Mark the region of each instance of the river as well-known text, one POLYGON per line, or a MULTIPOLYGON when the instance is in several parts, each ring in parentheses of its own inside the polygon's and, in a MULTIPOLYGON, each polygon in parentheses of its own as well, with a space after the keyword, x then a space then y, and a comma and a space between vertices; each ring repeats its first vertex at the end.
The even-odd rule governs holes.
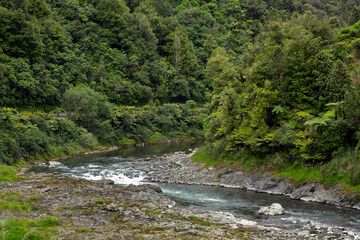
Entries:
MULTIPOLYGON (((342 208, 324 204, 304 202, 296 200, 291 200, 289 197, 266 194, 249 191, 219 187, 192 185, 156 183, 150 183, 159 185, 163 191, 163 194, 171 198, 178 204, 195 206, 207 209, 231 213, 242 222, 250 224, 254 222, 260 225, 271 227, 278 227, 288 229, 302 229, 307 227, 315 228, 319 227, 328 228, 344 228, 344 231, 360 234, 360 210, 342 208), (261 206, 266 206, 276 202, 281 204, 284 208, 287 214, 280 216, 271 217, 265 216, 259 216, 257 212, 261 206)), ((87 155, 66 159, 61 161, 62 164, 53 168, 46 166, 34 166, 31 170, 37 172, 56 172, 68 175, 91 180, 111 179, 117 184, 121 185, 149 183, 147 178, 151 173, 149 167, 151 161, 158 160, 165 154, 169 154, 180 151, 190 152, 201 145, 201 143, 195 142, 187 142, 162 145, 157 145, 125 149, 109 152, 87 155)))

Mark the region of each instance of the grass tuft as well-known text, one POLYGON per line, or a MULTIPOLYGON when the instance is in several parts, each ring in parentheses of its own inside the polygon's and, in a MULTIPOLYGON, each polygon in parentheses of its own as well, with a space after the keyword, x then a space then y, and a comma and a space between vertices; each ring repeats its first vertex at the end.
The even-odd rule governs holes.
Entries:
POLYGON ((213 166, 219 162, 219 159, 213 156, 207 151, 203 148, 204 149, 201 149, 193 155, 192 160, 194 162, 201 162, 205 163, 205 167, 213 166))
POLYGON ((55 217, 48 216, 43 219, 39 221, 33 221, 25 219, 14 219, 10 217, 4 220, 0 220, 0 240, 27 240, 29 239, 34 240, 38 240, 49 239, 55 235, 48 233, 46 228, 55 226, 60 225, 60 221, 55 217), (37 229, 33 231, 29 229, 36 227, 37 229))
POLYGON ((0 182, 10 182, 12 181, 17 180, 21 177, 17 175, 15 170, 12 168, 8 166, 4 165, 0 165, 0 182))

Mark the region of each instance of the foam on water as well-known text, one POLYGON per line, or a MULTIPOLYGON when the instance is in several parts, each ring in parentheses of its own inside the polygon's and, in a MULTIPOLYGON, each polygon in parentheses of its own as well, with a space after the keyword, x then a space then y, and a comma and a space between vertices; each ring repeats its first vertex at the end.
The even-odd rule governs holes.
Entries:
POLYGON ((226 202, 226 200, 224 199, 211 197, 205 194, 192 192, 187 192, 182 189, 172 189, 165 186, 162 186, 162 188, 164 195, 175 197, 182 199, 192 199, 197 200, 203 202, 226 202))
POLYGON ((84 173, 79 177, 90 180, 97 180, 108 179, 113 180, 115 184, 126 185, 132 184, 137 185, 141 184, 145 177, 140 173, 136 174, 132 177, 124 174, 124 172, 120 170, 116 170, 104 169, 98 172, 96 171, 89 171, 85 173, 84 173))
POLYGON ((226 202, 226 200, 217 198, 205 197, 200 197, 199 199, 202 201, 217 202, 226 202))

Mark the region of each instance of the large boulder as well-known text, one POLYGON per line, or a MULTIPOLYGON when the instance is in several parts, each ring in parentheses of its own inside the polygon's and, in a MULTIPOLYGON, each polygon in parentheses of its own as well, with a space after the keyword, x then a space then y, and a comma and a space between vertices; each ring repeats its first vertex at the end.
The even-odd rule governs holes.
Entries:
POLYGON ((278 203, 274 203, 270 205, 272 206, 268 206, 260 207, 260 210, 258 212, 259 215, 268 215, 272 216, 277 215, 281 215, 285 214, 285 211, 282 206, 278 203))

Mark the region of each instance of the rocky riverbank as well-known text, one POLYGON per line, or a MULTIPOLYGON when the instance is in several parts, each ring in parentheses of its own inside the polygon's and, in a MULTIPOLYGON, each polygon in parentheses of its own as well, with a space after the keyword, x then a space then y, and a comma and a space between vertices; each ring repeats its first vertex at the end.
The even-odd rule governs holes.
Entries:
MULTIPOLYGON (((112 180, 90 181, 58 174, 27 173, 25 167, 21 172, 22 180, 6 183, 0 183, 0 219, 13 218, 18 219, 45 222, 48 216, 58 219, 59 223, 44 229, 39 225, 32 225, 29 231, 51 233, 51 239, 315 239, 360 239, 357 235, 344 228, 314 226, 309 222, 299 226, 297 230, 286 230, 280 228, 268 228, 260 226, 255 222, 235 218, 231 214, 178 205, 170 199, 162 195, 161 188, 152 185, 130 186, 125 187, 115 185, 112 180)), ((151 181, 178 183, 213 185, 250 189, 255 190, 259 186, 276 186, 265 182, 278 181, 282 181, 266 172, 270 179, 261 180, 261 174, 256 177, 226 168, 204 168, 203 164, 191 162, 190 158, 194 152, 179 152, 160 156, 151 161, 147 175, 151 181)), ((0 220, 0 231, 7 232, 0 220)), ((263 187, 264 189, 281 189, 278 187, 263 187)))
POLYGON ((218 167, 204 167, 204 163, 196 163, 191 161, 191 157, 196 152, 184 153, 180 152, 163 157, 160 161, 154 162, 149 172, 149 180, 155 182, 177 183, 188 184, 196 184, 218 186, 243 189, 266 193, 281 195, 286 195, 293 199, 323 203, 344 207, 360 209, 360 197, 354 192, 346 189, 340 184, 329 187, 324 186, 323 184, 310 182, 305 184, 301 184, 287 179, 282 179, 276 176, 273 172, 267 171, 249 171, 245 172, 226 167, 216 168, 218 167))
MULTIPOLYGON (((148 185, 135 186, 131 185, 126 187, 116 186, 111 180, 93 181, 84 180, 57 174, 39 174, 32 173, 23 175, 23 180, 7 183, 0 183, 0 194, 1 204, 8 206, 15 203, 21 203, 21 208, 7 208, 0 210, 0 219, 10 218, 35 220, 44 219, 48 216, 52 216, 59 220, 59 224, 45 230, 52 233, 52 239, 93 239, 203 239, 302 239, 297 232, 257 227, 242 226, 232 215, 228 214, 193 208, 177 206, 173 201, 162 195, 159 187, 148 185)), ((33 227, 29 230, 36 233, 39 228, 33 227)))

